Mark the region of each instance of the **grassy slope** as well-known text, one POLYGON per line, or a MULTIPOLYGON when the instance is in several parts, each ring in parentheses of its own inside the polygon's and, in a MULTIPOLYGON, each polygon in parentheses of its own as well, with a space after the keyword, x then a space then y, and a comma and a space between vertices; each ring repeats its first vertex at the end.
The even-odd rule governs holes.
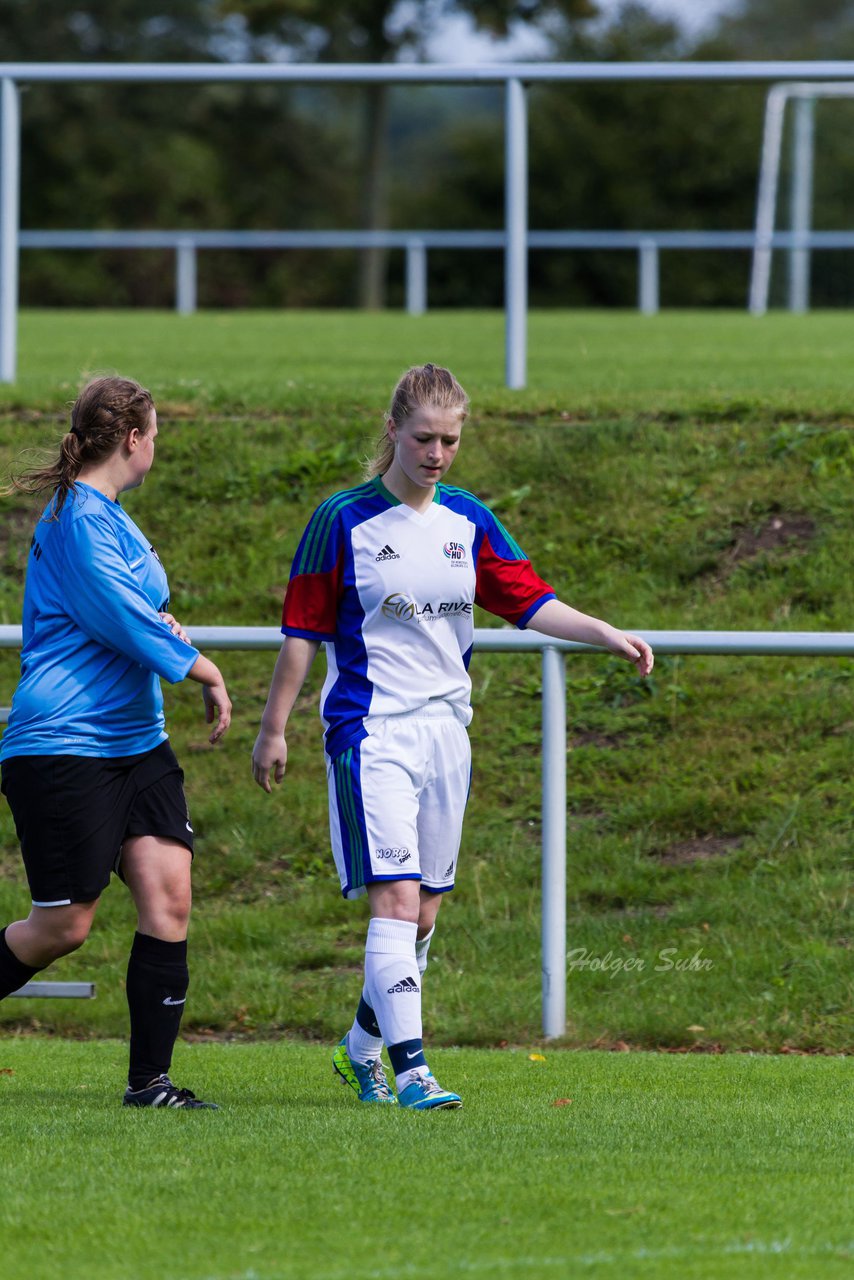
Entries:
POLYGON ((548 1052, 541 1062, 523 1052, 444 1051, 436 1054, 437 1070, 466 1096, 463 1111, 426 1116, 365 1108, 333 1081, 325 1050, 296 1044, 179 1046, 176 1074, 224 1105, 217 1113, 128 1113, 117 1105, 125 1048, 111 1041, 84 1045, 24 1038, 0 1044, 0 1129, 5 1175, 0 1214, 5 1280, 51 1280, 59 1274, 97 1280, 303 1280, 443 1280, 448 1276, 654 1277, 658 1280, 844 1276, 851 1268, 849 1063, 838 1060, 548 1052))
MULTIPOLYGON (((407 362, 428 357, 451 362, 474 396, 474 417, 452 479, 488 499, 561 594, 628 627, 849 629, 851 614, 851 483, 854 437, 845 417, 850 317, 638 316, 593 314, 533 316, 530 391, 501 391, 501 322, 497 316, 196 316, 28 315, 22 325, 22 375, 1 428, 4 463, 24 444, 51 440, 81 371, 114 366, 147 380, 164 408, 156 474, 127 506, 154 540, 169 570, 176 614, 189 623, 274 623, 296 538, 313 503, 350 480, 377 427, 388 388, 407 362)), ((607 657, 579 657, 570 663, 569 945, 636 968, 571 974, 569 1040, 577 1045, 622 1040, 642 1044, 850 1048, 851 660, 663 659, 648 690, 607 657), (688 972, 661 969, 660 950, 686 961, 698 952, 712 967, 688 972)), ((223 750, 207 751, 192 688, 167 692, 174 741, 186 768, 198 843, 194 984, 187 1025, 241 1031, 285 1029, 330 1038, 346 1025, 359 983, 363 914, 339 902, 329 867, 314 677, 292 735, 292 765, 284 793, 268 801, 248 780, 248 759, 273 655, 221 657, 239 712, 223 750)), ((425 992, 428 1034, 443 1043, 519 1042, 536 1035, 539 1022, 539 675, 536 657, 479 656, 473 664, 475 775, 459 888, 445 908, 425 992)), ((122 1027, 121 971, 131 917, 122 891, 112 889, 85 952, 62 964, 61 977, 96 977, 100 998, 90 1005, 6 1004, 1 1017, 116 1034, 122 1027)), ((9 501, 0 621, 17 621, 28 512, 9 501)), ((27 908, 11 826, 3 810, 0 919, 27 908)), ((0 698, 14 685, 14 659, 4 656, 0 698)))

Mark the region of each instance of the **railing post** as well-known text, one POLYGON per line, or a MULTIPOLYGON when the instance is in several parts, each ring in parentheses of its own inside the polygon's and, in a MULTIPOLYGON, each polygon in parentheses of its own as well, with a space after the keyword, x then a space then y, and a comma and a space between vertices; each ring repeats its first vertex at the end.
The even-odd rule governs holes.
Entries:
POLYGON ((13 383, 16 377, 19 231, 20 203, 20 111, 18 87, 14 81, 4 77, 0 82, 0 382, 13 383))
POLYGON ((564 655, 559 649, 547 645, 543 648, 542 667, 542 1005, 543 1034, 548 1039, 565 1035, 566 1024, 566 688, 564 655))
POLYGON ((181 314, 190 314, 195 312, 197 307, 197 262, 195 241, 189 237, 183 237, 176 243, 176 311, 181 314))
POLYGON ((768 309, 777 188, 779 173, 784 114, 788 91, 785 85, 775 85, 767 95, 758 187, 754 243, 748 305, 751 315, 764 315, 768 309))
POLYGON ((659 310, 659 252, 657 242, 651 239, 643 239, 639 247, 639 309, 641 313, 646 315, 657 314, 659 310))
POLYGON ((808 241, 810 231, 813 189, 814 123, 815 99, 807 97, 797 99, 794 113, 793 158, 791 181, 791 227, 796 240, 789 253, 789 310, 798 313, 806 312, 809 307, 810 283, 810 252, 808 241))
POLYGON ((520 389, 526 386, 527 346, 527 227, 528 205, 527 119, 525 89, 520 80, 511 78, 506 83, 505 118, 505 264, 506 385, 512 389, 520 389))
POLYGON ((425 243, 419 239, 409 239, 406 245, 406 311, 411 316, 422 316, 427 310, 427 253, 425 243))

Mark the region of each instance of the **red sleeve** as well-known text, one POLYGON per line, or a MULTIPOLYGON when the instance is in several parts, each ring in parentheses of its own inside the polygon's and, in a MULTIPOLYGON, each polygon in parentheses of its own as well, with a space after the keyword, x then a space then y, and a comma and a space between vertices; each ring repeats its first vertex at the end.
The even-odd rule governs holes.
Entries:
POLYGON ((288 584, 283 605, 282 630, 284 634, 323 641, 331 639, 336 632, 338 606, 342 588, 342 576, 343 556, 339 557, 332 571, 298 574, 291 578, 288 584))
POLYGON ((520 627, 524 627, 530 618, 545 601, 555 597, 553 589, 538 576, 527 559, 506 559, 497 555, 490 542, 489 535, 485 533, 478 553, 476 571, 476 603, 488 611, 520 627))

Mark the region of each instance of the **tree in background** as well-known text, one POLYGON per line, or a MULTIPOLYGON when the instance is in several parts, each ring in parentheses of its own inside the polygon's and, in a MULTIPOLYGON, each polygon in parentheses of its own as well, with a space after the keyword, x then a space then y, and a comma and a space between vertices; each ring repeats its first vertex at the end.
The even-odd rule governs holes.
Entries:
MULTIPOLYGON (((403 55, 421 58, 442 22, 452 13, 468 15, 478 28, 500 39, 519 26, 536 26, 545 31, 562 32, 568 25, 594 17, 598 11, 594 0, 415 0, 273 0, 222 0, 222 11, 242 18, 256 57, 289 57, 331 62, 391 63, 403 55)), ((362 130, 358 166, 361 177, 361 220, 363 228, 382 231, 389 226, 389 89, 385 84, 373 84, 364 86, 362 130)), ((373 309, 384 305, 386 293, 387 253, 371 249, 360 254, 359 298, 362 306, 373 309)))
MULTIPOLYGON (((489 86, 395 89, 389 125, 361 130, 351 89, 264 85, 142 86, 30 85, 23 96, 22 222, 26 227, 237 228, 329 227, 383 224, 428 228, 482 228, 503 226, 503 117, 500 91, 489 86), (362 134, 374 137, 373 159, 355 145, 362 134), (374 180, 373 205, 358 196, 374 180)), ((189 61, 302 58, 346 61, 428 56, 431 37, 450 14, 470 14, 480 30, 502 35, 520 21, 544 31, 556 58, 634 60, 840 54, 854 49, 854 0, 747 0, 702 40, 693 40, 637 3, 588 23, 588 0, 541 3, 356 0, 185 0, 86 0, 65 7, 52 0, 0 0, 0 60, 189 61)), ((752 224, 765 88, 761 86, 637 85, 538 85, 530 89, 531 160, 530 224, 542 228, 743 228, 752 224)), ((355 300, 353 254, 318 252, 206 254, 200 262, 201 305, 351 305, 355 300)), ((48 305, 81 303, 163 305, 173 296, 173 261, 167 253, 27 253, 21 258, 24 302, 48 305)), ((531 301, 545 305, 634 304, 637 268, 632 254, 531 254, 531 301)), ((743 305, 747 276, 747 254, 668 253, 661 260, 664 303, 743 305)), ((851 225, 852 160, 848 138, 854 105, 836 102, 819 107, 815 222, 822 227, 851 225)), ((501 254, 431 253, 431 303, 448 305, 498 305, 504 292, 501 254)), ((816 300, 846 301, 849 281, 840 270, 843 254, 815 255, 816 300)))
MULTIPOLYGON (((326 225, 330 206, 356 217, 349 197, 354 175, 338 159, 346 151, 333 112, 303 112, 293 90, 276 85, 211 85, 33 84, 22 96, 22 225, 26 227, 142 228, 259 228, 326 225)), ((60 6, 53 0, 0 0, 0 59, 16 61, 218 61, 235 53, 233 34, 214 0, 172 0, 163 8, 149 0, 85 0, 77 6, 60 6)), ((169 252, 92 253, 28 252, 22 256, 22 299, 45 305, 73 304, 83 298, 105 305, 164 305, 173 295, 174 267, 169 252)), ((221 254, 206 256, 200 284, 201 301, 208 305, 340 302, 348 268, 330 255, 221 254)))
POLYGON ((739 56, 753 58, 846 59, 854 55, 854 4, 849 0, 741 0, 737 8, 721 17, 716 27, 715 38, 739 56))
MULTIPOLYGON (((598 83, 533 85, 529 90, 529 222, 534 229, 740 229, 752 225, 764 91, 763 87, 598 83)), ((424 176, 416 188, 405 172, 396 196, 398 220, 411 226, 503 226, 503 134, 500 110, 489 113, 462 113, 432 145, 425 137, 411 163, 424 176)), ((637 294, 637 261, 633 253, 533 251, 530 257, 530 294, 533 305, 635 305, 637 294)), ((689 44, 679 27, 637 4, 627 4, 613 18, 586 31, 568 31, 555 47, 558 58, 581 61, 670 61, 687 56, 720 56, 712 43, 689 44)), ((669 253, 662 256, 662 293, 664 302, 741 305, 746 295, 747 255, 669 253)), ((499 305, 503 292, 503 256, 482 252, 469 255, 431 254, 430 298, 437 305, 499 305)))

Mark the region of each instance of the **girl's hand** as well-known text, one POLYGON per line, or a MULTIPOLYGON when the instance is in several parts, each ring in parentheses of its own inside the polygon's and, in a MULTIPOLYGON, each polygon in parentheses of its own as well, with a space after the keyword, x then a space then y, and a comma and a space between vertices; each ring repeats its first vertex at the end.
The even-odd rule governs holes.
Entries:
POLYGON ((170 613, 166 612, 158 614, 162 621, 169 627, 173 634, 189 645, 192 643, 190 636, 170 613))
POLYGON ((271 771, 277 784, 281 784, 285 775, 287 759, 287 745, 284 735, 273 734, 266 732, 262 729, 257 736, 252 755, 252 772, 255 780, 268 794, 272 792, 270 780, 271 771))
POLYGON ((202 691, 205 709, 205 718, 207 723, 212 724, 216 718, 216 724, 209 737, 209 741, 213 744, 220 740, 227 730, 231 721, 232 704, 227 693, 224 683, 221 679, 218 683, 209 685, 204 683, 202 691))
POLYGON ((654 665, 654 654, 649 644, 640 637, 630 634, 623 634, 620 638, 624 643, 614 651, 632 663, 640 676, 645 677, 651 673, 654 665))

